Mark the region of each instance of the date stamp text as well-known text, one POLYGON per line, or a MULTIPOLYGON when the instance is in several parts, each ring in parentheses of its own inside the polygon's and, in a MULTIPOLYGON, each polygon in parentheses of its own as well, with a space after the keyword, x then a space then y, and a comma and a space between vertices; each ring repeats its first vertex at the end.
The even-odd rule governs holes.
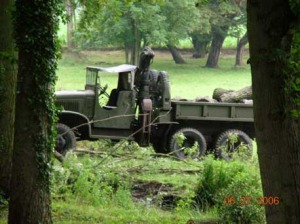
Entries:
POLYGON ((249 205, 253 203, 259 205, 267 206, 268 205, 275 206, 280 204, 280 200, 279 197, 269 196, 260 197, 256 198, 252 198, 251 196, 242 196, 238 198, 237 198, 233 196, 229 196, 224 198, 223 203, 226 205, 232 205, 236 204, 241 205, 249 205))

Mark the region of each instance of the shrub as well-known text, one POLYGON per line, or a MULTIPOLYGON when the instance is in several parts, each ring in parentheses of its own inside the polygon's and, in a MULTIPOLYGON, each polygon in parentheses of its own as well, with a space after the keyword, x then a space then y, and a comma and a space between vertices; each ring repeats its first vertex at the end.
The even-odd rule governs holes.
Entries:
POLYGON ((196 190, 196 203, 203 209, 207 209, 207 207, 215 206, 217 209, 220 216, 225 223, 264 223, 264 207, 258 204, 258 198, 262 196, 261 182, 258 167, 257 161, 255 160, 247 162, 242 162, 237 160, 232 162, 227 162, 213 159, 212 157, 208 157, 204 162, 203 172, 201 176, 199 184, 196 190))
POLYGON ((248 172, 238 173, 231 184, 227 188, 223 188, 216 196, 216 200, 221 202, 218 207, 218 212, 221 218, 227 223, 241 223, 239 224, 248 223, 264 223, 264 207, 258 204, 258 198, 262 197, 262 194, 260 177, 257 172, 248 172), (230 204, 230 200, 234 200, 230 204))
POLYGON ((224 161, 214 160, 212 156, 208 156, 205 160, 203 165, 204 165, 203 171, 198 185, 196 191, 196 201, 199 206, 204 209, 208 206, 212 206, 218 204, 218 202, 215 197, 217 193, 219 193, 223 188, 227 188, 233 181, 235 177, 238 173, 245 172, 246 167, 242 162, 236 161, 229 163, 224 161))
POLYGON ((51 191, 54 198, 65 199, 74 199, 78 201, 96 206, 106 206, 114 200, 114 197, 117 197, 116 200, 120 197, 124 199, 127 194, 125 190, 129 189, 128 184, 124 178, 120 178, 120 174, 113 172, 111 168, 106 166, 106 164, 102 164, 99 167, 99 160, 91 158, 90 156, 85 156, 78 159, 74 153, 68 153, 63 166, 60 164, 53 166, 51 191))

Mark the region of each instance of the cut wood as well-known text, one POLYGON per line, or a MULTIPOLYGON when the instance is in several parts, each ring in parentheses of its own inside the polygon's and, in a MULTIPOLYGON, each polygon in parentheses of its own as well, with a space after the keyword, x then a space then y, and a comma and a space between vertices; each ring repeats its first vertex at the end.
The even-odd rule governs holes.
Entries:
POLYGON ((213 99, 218 100, 216 101, 221 101, 221 97, 222 95, 227 93, 234 92, 234 90, 228 90, 221 88, 216 88, 213 93, 213 99))
POLYGON ((195 100, 195 102, 207 102, 214 103, 218 101, 207 96, 203 96, 205 97, 197 97, 195 100))
POLYGON ((248 100, 252 99, 252 87, 250 86, 243 88, 239 90, 232 92, 226 93, 222 95, 221 96, 221 102, 227 102, 238 103, 245 99, 248 100))
POLYGON ((246 104, 253 104, 253 100, 250 100, 244 99, 240 101, 243 103, 246 104))
POLYGON ((250 103, 246 101, 243 100, 251 100, 252 98, 252 89, 251 85, 236 91, 222 89, 220 88, 215 89, 212 97, 220 102, 237 103, 246 103, 244 102, 250 103))

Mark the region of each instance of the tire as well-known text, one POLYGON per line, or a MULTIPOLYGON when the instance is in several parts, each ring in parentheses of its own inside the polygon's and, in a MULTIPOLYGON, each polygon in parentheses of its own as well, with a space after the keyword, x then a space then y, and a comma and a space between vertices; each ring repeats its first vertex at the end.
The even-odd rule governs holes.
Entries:
POLYGON ((150 70, 150 75, 149 80, 150 78, 149 90, 151 94, 155 94, 157 91, 157 82, 159 74, 156 70, 150 70))
POLYGON ((65 154, 71 149, 75 148, 76 146, 76 137, 73 131, 68 126, 61 123, 58 123, 57 126, 57 134, 55 150, 59 153, 63 155, 67 155, 65 154))
POLYGON ((165 110, 169 110, 171 106, 170 101, 171 96, 170 95, 170 84, 168 74, 165 72, 160 72, 158 77, 157 80, 156 86, 157 92, 155 104, 158 107, 160 107, 165 110))
POLYGON ((215 144, 215 154, 217 158, 223 159, 227 161, 231 161, 234 157, 242 159, 247 159, 251 157, 253 149, 252 140, 245 132, 235 129, 230 129, 223 132, 218 136, 216 141, 215 144), (230 136, 234 136, 232 135, 237 135, 237 140, 233 138, 230 142, 230 136))
POLYGON ((206 150, 207 146, 206 141, 203 135, 197 130, 193 128, 182 128, 175 132, 170 139, 169 144, 169 148, 172 153, 173 151, 175 156, 182 159, 186 159, 188 156, 188 154, 184 152, 184 149, 193 147, 196 141, 197 143, 198 141, 198 146, 196 150, 196 152, 192 153, 190 156, 195 159, 205 155, 206 150), (186 139, 183 142, 181 147, 178 143, 178 136, 179 134, 183 134, 186 139))

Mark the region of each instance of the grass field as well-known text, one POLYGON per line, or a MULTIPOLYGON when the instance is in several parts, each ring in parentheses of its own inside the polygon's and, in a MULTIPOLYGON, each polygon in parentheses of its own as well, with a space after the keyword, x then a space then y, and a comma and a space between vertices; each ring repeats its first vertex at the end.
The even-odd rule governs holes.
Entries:
MULTIPOLYGON (((173 98, 178 97, 192 99, 201 96, 212 96, 213 90, 218 87, 222 88, 235 90, 246 86, 251 85, 251 78, 249 65, 245 65, 245 68, 235 69, 233 68, 234 62, 234 56, 230 55, 221 55, 219 66, 219 69, 215 69, 205 68, 205 59, 191 59, 191 53, 183 54, 188 64, 176 65, 168 52, 157 52, 151 68, 160 71, 166 71, 168 72, 171 85, 171 94, 173 98)), ((124 63, 124 55, 122 51, 103 51, 101 52, 87 52, 67 54, 60 60, 58 70, 58 79, 56 87, 57 90, 82 89, 84 88, 85 78, 85 67, 88 65, 94 65, 105 67, 118 65, 124 63)), ((104 74, 101 78, 101 84, 103 85, 108 84, 109 88, 112 89, 117 85, 116 76, 109 74, 104 74)))

